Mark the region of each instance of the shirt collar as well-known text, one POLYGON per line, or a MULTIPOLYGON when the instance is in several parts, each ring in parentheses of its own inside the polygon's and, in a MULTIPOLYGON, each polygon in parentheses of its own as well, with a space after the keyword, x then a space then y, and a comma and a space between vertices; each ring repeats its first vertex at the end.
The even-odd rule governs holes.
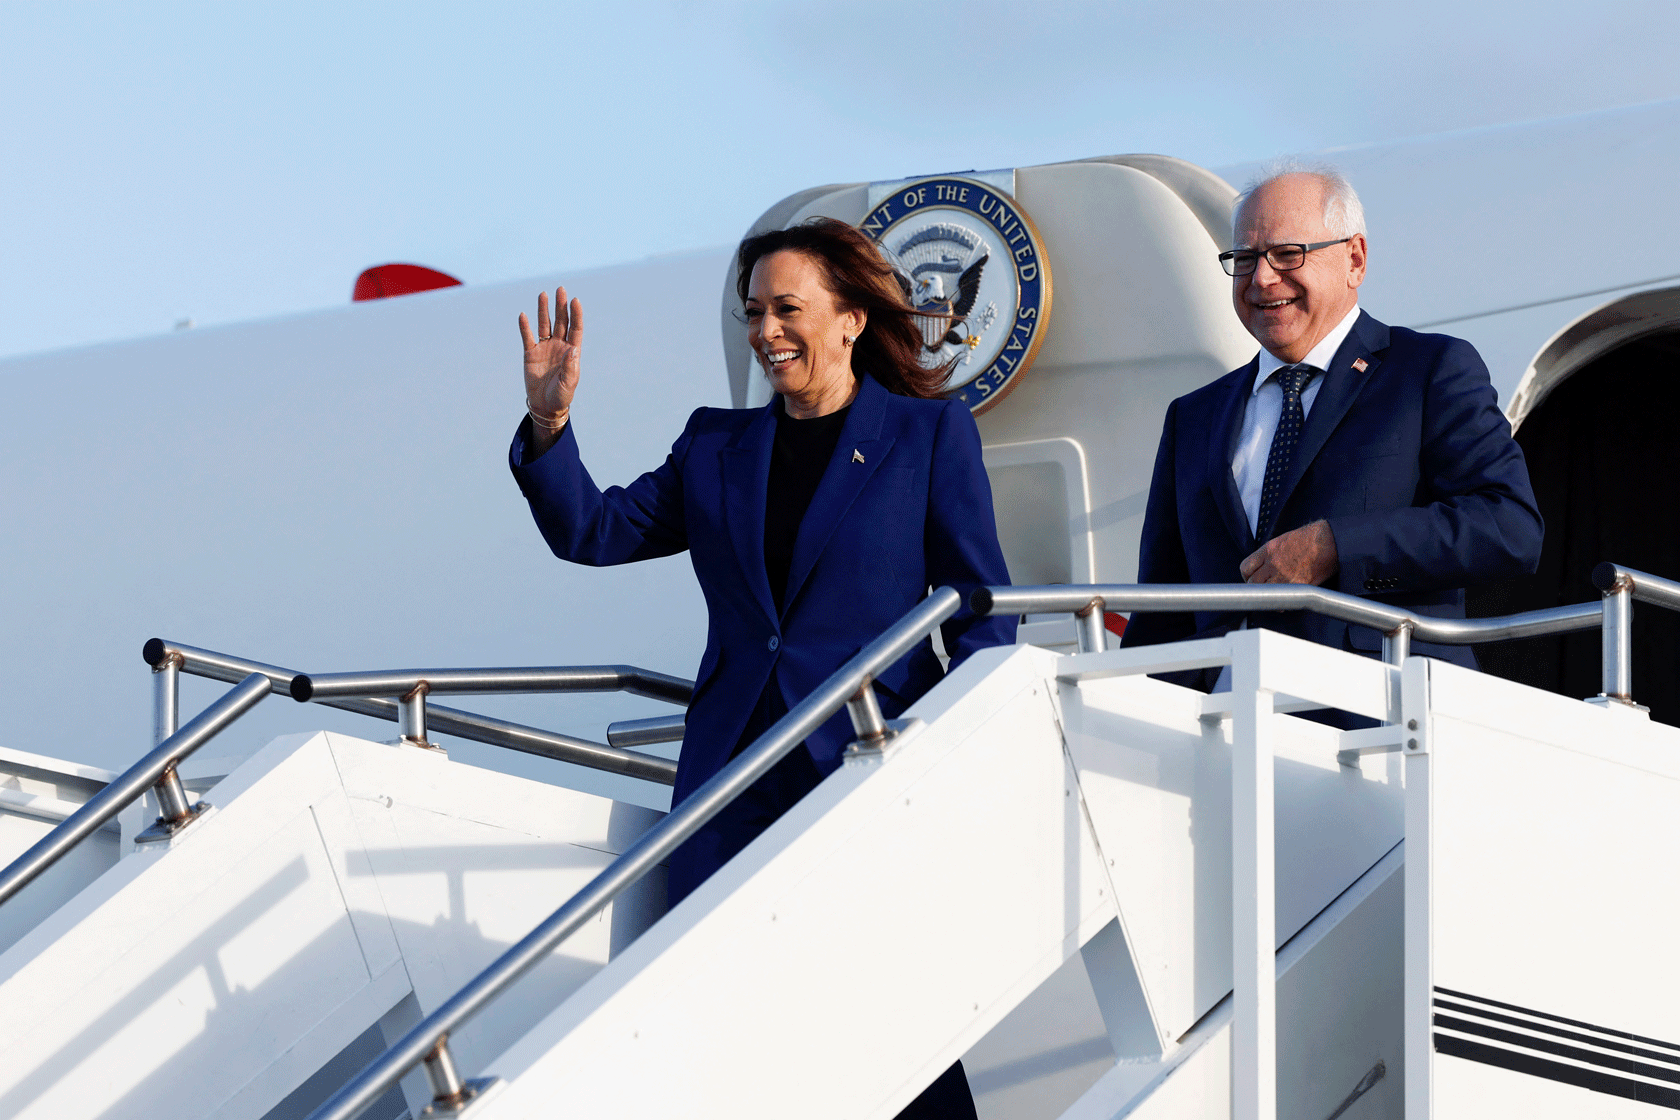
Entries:
POLYGON ((1337 351, 1352 329, 1360 313, 1360 307, 1356 304, 1343 319, 1311 350, 1301 363, 1286 363, 1264 348, 1259 352, 1258 369, 1250 394, 1256 394, 1279 369, 1292 364, 1299 364, 1313 367, 1321 372, 1328 369, 1337 351))

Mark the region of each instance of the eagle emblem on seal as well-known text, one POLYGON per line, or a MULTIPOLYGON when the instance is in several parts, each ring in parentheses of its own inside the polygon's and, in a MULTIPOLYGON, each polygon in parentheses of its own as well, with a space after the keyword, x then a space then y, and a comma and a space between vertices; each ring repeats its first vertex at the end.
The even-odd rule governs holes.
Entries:
POLYGON ((876 244, 914 314, 921 335, 920 360, 925 369, 945 372, 943 396, 959 400, 978 415, 1010 393, 1036 357, 1051 309, 1050 267, 1036 228, 1013 197, 989 180, 950 175, 870 186, 872 201, 858 228, 876 244))
POLYGON ((956 222, 942 222, 918 229, 895 245, 882 246, 906 299, 917 312, 927 354, 943 358, 960 355, 964 363, 970 361, 984 331, 996 319, 996 306, 990 303, 976 315, 983 273, 990 258, 984 239, 976 232, 956 222), (969 326, 970 316, 977 319, 973 330, 969 326))

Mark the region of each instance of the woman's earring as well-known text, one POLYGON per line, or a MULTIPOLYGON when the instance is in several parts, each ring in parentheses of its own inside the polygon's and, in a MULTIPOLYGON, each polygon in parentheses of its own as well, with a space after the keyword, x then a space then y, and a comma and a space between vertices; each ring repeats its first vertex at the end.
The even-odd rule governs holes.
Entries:
POLYGON ((844 336, 844 345, 850 347, 856 342, 855 336, 848 335, 844 336))

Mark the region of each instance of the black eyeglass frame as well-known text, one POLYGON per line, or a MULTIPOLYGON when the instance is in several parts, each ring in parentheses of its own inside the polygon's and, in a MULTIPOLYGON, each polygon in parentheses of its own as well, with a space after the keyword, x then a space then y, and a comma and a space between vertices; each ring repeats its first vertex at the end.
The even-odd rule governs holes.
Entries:
POLYGON ((1228 275, 1233 277, 1251 275, 1257 268, 1259 260, 1263 255, 1275 271, 1291 271, 1304 266, 1307 253, 1353 240, 1353 236, 1313 243, 1282 243, 1268 247, 1263 251, 1251 249, 1232 250, 1220 254, 1218 259, 1228 275), (1282 266, 1271 255, 1279 249, 1299 249, 1302 255, 1299 263, 1289 266, 1282 266), (1237 272, 1237 257, 1244 254, 1253 254, 1253 265, 1245 271, 1237 272))

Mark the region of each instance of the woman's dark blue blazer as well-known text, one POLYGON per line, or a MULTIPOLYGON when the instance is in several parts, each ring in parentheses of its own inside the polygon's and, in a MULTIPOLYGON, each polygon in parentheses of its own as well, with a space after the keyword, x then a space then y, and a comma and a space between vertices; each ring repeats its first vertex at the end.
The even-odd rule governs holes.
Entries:
MULTIPOLYGON (((782 611, 774 606, 763 557, 766 496, 779 400, 750 411, 704 408, 695 411, 664 464, 625 487, 597 488, 581 460, 573 424, 552 448, 533 462, 524 463, 524 424, 509 451, 512 470, 552 551, 562 559, 600 567, 688 551, 709 609, 708 636, 687 721, 673 804, 695 790, 726 764, 768 684, 790 708, 921 600, 932 586, 972 587, 1008 583, 976 423, 961 402, 900 397, 864 375, 824 474, 798 531, 782 611)), ((926 640, 878 677, 877 691, 888 718, 903 711, 943 676, 930 642, 926 640)), ((978 618, 965 610, 943 625, 942 638, 954 666, 979 648, 1015 641, 1015 618, 978 618)), ((806 745, 821 774, 830 773, 853 735, 844 709, 807 738, 806 745)))

